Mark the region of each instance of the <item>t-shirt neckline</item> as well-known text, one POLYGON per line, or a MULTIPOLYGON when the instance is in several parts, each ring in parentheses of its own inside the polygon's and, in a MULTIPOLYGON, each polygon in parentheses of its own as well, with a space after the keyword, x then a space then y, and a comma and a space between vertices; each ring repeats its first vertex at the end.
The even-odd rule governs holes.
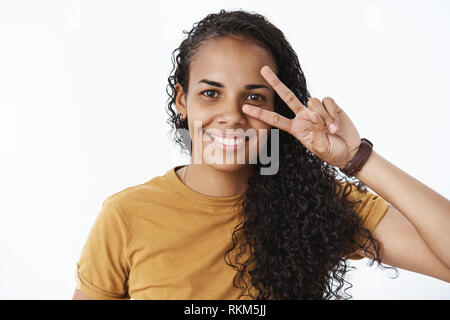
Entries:
POLYGON ((211 196, 203 194, 192 189, 185 185, 181 180, 176 173, 176 169, 177 170, 185 165, 179 165, 172 168, 167 172, 167 176, 168 180, 171 184, 174 189, 188 199, 194 202, 203 204, 204 205, 220 207, 225 207, 241 205, 245 198, 245 192, 234 196, 224 197, 211 196))

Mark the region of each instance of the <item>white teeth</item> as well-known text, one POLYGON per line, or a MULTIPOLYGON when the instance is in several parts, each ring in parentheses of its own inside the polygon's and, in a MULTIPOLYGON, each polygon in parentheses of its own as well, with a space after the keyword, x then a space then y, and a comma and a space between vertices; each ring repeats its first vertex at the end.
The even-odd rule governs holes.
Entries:
POLYGON ((216 141, 222 144, 229 145, 235 145, 240 144, 244 142, 245 138, 241 138, 234 140, 236 139, 229 139, 216 136, 212 136, 216 141))

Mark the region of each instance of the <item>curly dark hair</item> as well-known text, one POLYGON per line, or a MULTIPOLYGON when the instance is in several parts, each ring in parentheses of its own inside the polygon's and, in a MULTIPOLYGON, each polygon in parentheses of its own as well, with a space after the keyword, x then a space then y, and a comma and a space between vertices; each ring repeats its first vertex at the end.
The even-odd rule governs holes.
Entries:
MULTIPOLYGON (((279 130, 279 171, 274 175, 261 175, 259 169, 262 165, 258 159, 255 170, 249 179, 242 212, 244 218, 234 229, 232 235, 233 246, 225 254, 225 262, 237 271, 232 285, 236 286, 243 282, 241 297, 246 295, 256 299, 338 299, 352 298, 346 291, 353 286, 344 277, 349 268, 346 256, 360 248, 370 257, 370 267, 376 261, 381 268, 381 245, 362 224, 361 218, 354 212, 354 206, 362 200, 352 202, 346 198, 354 187, 365 194, 368 188, 354 177, 338 176, 339 171, 313 154, 291 135, 279 130), (237 232, 243 232, 244 243, 240 244, 234 265, 228 255, 238 246, 237 232), (344 290, 345 298, 340 292, 346 282, 350 287, 344 290), (249 255, 245 261, 237 262, 245 253, 249 255), (257 291, 256 297, 251 291, 250 287, 257 291), (371 245, 374 253, 368 250, 371 245), (249 274, 251 280, 245 281, 249 274)), ((280 30, 260 14, 241 10, 232 11, 222 10, 218 13, 210 14, 195 24, 189 32, 184 30, 187 37, 172 54, 173 68, 168 79, 167 92, 169 96, 167 110, 171 127, 170 133, 176 144, 189 154, 192 147, 190 137, 179 134, 178 129, 188 129, 188 119, 180 121, 174 108, 176 95, 175 84, 179 82, 186 94, 188 90, 189 66, 191 58, 206 40, 234 35, 250 38, 269 52, 275 60, 279 78, 305 106, 310 96, 297 55, 280 30)), ((296 116, 275 92, 274 111, 288 118, 296 116)), ((267 140, 266 149, 270 150, 271 139, 267 140)))

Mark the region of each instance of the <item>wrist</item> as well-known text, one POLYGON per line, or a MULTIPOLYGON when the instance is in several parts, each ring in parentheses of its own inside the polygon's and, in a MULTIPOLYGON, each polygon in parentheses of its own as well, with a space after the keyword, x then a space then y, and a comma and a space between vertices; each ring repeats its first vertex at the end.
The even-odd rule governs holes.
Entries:
POLYGON ((342 172, 350 176, 354 176, 363 167, 370 155, 372 150, 373 145, 368 139, 362 138, 359 146, 350 152, 347 160, 347 164, 342 168, 340 168, 342 172))
POLYGON ((356 155, 360 148, 360 146, 357 147, 357 148, 350 152, 349 156, 348 156, 346 164, 348 164, 353 158, 354 160, 355 155, 356 155))

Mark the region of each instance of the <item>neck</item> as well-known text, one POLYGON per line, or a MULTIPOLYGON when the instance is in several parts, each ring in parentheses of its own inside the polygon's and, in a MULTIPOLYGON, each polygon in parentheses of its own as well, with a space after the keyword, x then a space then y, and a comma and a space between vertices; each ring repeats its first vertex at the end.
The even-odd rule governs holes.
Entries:
POLYGON ((217 169, 210 165, 206 164, 190 164, 184 183, 191 189, 195 191, 209 196, 224 197, 229 197, 241 194, 245 192, 247 188, 247 181, 253 171, 253 165, 242 166, 240 169, 231 171, 217 169))

